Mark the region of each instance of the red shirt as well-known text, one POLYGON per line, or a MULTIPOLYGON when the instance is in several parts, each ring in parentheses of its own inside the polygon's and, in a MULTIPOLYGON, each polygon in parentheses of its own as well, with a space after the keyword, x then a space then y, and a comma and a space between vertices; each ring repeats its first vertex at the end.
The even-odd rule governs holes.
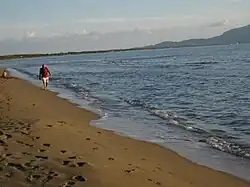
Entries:
POLYGON ((47 67, 44 67, 43 70, 42 77, 45 78, 49 77, 49 71, 47 67))

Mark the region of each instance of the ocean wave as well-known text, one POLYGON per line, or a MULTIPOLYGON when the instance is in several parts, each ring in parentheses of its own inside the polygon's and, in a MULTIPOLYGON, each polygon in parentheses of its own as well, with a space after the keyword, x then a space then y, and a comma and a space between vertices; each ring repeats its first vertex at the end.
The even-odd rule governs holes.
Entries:
POLYGON ((40 78, 39 77, 38 73, 36 74, 33 73, 25 70, 23 69, 16 68, 14 69, 12 69, 12 71, 15 70, 14 71, 22 73, 20 74, 25 74, 32 78, 36 79, 40 78))
POLYGON ((58 60, 60 61, 55 60, 51 60, 46 63, 51 66, 52 65, 65 64, 69 63, 69 61, 65 60, 58 60))
POLYGON ((208 61, 204 60, 202 61, 192 61, 187 63, 188 66, 197 66, 206 65, 217 64, 222 63, 220 61, 206 60, 208 61))
POLYGON ((245 158, 250 159, 250 151, 247 150, 242 146, 236 143, 230 142, 222 138, 218 137, 210 136, 212 137, 208 137, 206 141, 210 146, 218 150, 232 154, 236 156, 239 156, 245 158))
POLYGON ((160 118, 166 121, 168 125, 174 125, 193 132, 200 133, 206 133, 206 131, 197 127, 194 126, 184 119, 169 111, 156 108, 156 107, 149 105, 139 100, 123 100, 126 102, 136 107, 140 107, 148 111, 150 114, 160 118))
POLYGON ((122 62, 120 63, 135 61, 135 60, 138 61, 150 60, 157 59, 161 59, 172 58, 184 56, 188 56, 186 55, 187 54, 183 55, 178 54, 180 55, 175 54, 177 55, 166 55, 150 56, 142 56, 126 58, 120 58, 115 60, 118 62, 122 62))
POLYGON ((237 156, 245 158, 250 159, 250 151, 246 150, 246 145, 244 146, 235 142, 230 141, 238 139, 234 137, 229 135, 224 131, 219 129, 211 129, 210 131, 199 128, 194 125, 189 123, 188 120, 182 118, 173 113, 166 110, 157 109, 157 108, 149 105, 139 100, 124 100, 128 103, 134 106, 141 107, 142 107, 148 111, 149 113, 166 121, 168 125, 173 125, 180 128, 184 129, 193 133, 200 134, 203 139, 200 139, 199 143, 200 142, 206 143, 211 146, 211 147, 221 151, 229 153, 234 155, 237 156))

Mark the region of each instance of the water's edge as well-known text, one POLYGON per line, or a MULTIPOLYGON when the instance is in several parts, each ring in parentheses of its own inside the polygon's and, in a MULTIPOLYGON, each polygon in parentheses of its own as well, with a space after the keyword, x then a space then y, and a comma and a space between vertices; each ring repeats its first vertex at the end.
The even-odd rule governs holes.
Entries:
MULTIPOLYGON (((120 136, 132 138, 132 139, 141 141, 155 144, 161 146, 161 147, 174 152, 178 155, 196 164, 207 167, 216 171, 217 171, 235 176, 240 178, 244 180, 250 181, 250 176, 248 176, 245 172, 241 172, 237 173, 237 169, 235 167, 235 170, 230 170, 230 168, 224 168, 221 166, 215 165, 218 163, 211 163, 210 161, 206 162, 206 160, 194 158, 188 154, 184 154, 180 149, 181 149, 181 147, 177 148, 175 144, 169 144, 167 145, 160 142, 156 142, 137 137, 130 134, 120 132, 115 130, 111 128, 106 128, 101 126, 103 125, 97 125, 108 118, 108 116, 100 110, 95 109, 97 108, 90 107, 86 101, 74 97, 74 94, 70 95, 68 94, 64 94, 64 90, 62 89, 51 86, 49 89, 49 91, 56 93, 57 97, 68 100, 70 102, 76 105, 76 107, 82 108, 98 115, 99 119, 90 121, 90 125, 106 130, 110 131, 120 136)), ((14 69, 8 68, 6 69, 9 71, 11 76, 19 78, 39 87, 41 86, 41 84, 40 80, 35 80, 30 77, 29 76, 14 69)), ((202 156, 202 154, 199 155, 202 156)))

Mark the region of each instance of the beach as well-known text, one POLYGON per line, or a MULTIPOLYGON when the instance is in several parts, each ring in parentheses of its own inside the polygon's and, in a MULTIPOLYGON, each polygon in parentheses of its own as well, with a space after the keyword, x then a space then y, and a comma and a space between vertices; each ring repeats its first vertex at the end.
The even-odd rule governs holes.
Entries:
POLYGON ((126 137, 120 136, 112 132, 94 127, 89 125, 91 120, 96 120, 100 117, 96 114, 78 107, 64 99, 57 97, 56 93, 44 90, 20 79, 11 77, 7 79, 0 78, 0 157, 0 186, 8 187, 25 186, 72 186, 115 187, 140 186, 149 187, 153 186, 174 187, 204 187, 208 186, 219 187, 223 186, 230 187, 245 187, 250 186, 249 182, 225 173, 217 171, 211 169, 194 163, 186 159, 167 149, 155 144, 136 140, 126 137))

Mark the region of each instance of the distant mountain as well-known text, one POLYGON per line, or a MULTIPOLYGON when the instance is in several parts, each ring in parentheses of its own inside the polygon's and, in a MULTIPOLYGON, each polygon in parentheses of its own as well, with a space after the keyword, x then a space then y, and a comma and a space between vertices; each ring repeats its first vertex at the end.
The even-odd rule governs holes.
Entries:
POLYGON ((227 45, 241 43, 250 43, 250 25, 248 25, 243 27, 232 29, 223 33, 222 35, 206 39, 194 39, 184 40, 179 42, 167 41, 159 43, 155 45, 146 46, 145 48, 162 48, 179 47, 183 47, 202 46, 221 45, 227 45))

